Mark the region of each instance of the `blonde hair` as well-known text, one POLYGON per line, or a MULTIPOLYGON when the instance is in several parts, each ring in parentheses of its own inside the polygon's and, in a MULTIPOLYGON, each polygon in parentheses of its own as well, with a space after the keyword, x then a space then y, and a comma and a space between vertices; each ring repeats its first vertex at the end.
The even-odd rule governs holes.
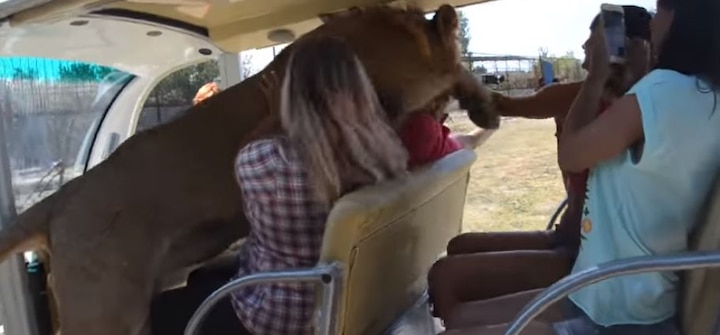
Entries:
POLYGON ((193 105, 196 105, 204 100, 217 94, 221 91, 216 82, 211 82, 207 83, 200 88, 193 99, 193 105))
POLYGON ((284 129, 301 162, 305 167, 313 184, 316 197, 319 201, 330 203, 354 187, 400 176, 407 173, 407 153, 397 135, 389 124, 371 83, 361 64, 347 44, 337 38, 320 37, 302 40, 295 44, 286 69, 281 94, 280 118, 284 129))

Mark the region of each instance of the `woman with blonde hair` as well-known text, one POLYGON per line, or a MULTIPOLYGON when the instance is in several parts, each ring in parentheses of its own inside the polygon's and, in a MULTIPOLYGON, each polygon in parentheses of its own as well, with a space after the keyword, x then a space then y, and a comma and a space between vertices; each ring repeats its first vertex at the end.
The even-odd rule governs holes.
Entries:
MULTIPOLYGON (((236 278, 259 272, 311 267, 318 262, 327 217, 334 202, 342 195, 364 185, 402 176, 407 173, 407 154, 394 130, 390 126, 368 77, 352 50, 342 40, 326 37, 302 40, 295 43, 281 83, 272 72, 263 79, 263 89, 273 114, 280 117, 283 134, 253 141, 241 148, 235 161, 235 173, 243 194, 245 213, 251 229, 235 264, 236 278)), ((316 294, 313 284, 277 283, 250 287, 233 293, 232 298, 217 304, 204 323, 202 334, 304 335, 313 333, 313 312, 316 294)), ((232 278, 217 278, 162 294, 154 302, 153 334, 180 334, 192 313, 208 295, 232 278)))

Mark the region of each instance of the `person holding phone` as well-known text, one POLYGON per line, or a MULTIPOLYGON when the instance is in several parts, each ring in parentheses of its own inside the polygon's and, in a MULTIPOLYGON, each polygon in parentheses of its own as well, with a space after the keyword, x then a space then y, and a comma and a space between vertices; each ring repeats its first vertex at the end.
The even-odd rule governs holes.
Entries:
MULTIPOLYGON (((580 245, 582 212, 585 200, 588 171, 572 172, 561 169, 568 200, 567 207, 554 230, 506 232, 471 232, 458 235, 448 243, 447 256, 435 263, 431 269, 428 277, 433 313, 450 324, 464 324, 463 315, 476 315, 476 309, 483 310, 484 317, 490 324, 514 314, 515 308, 511 306, 510 313, 494 307, 491 312, 484 311, 487 304, 477 302, 508 294, 546 287, 569 273, 580 245)), ((626 5, 620 7, 623 15, 619 21, 624 26, 616 30, 623 34, 627 40, 626 50, 618 50, 626 53, 621 64, 610 64, 612 73, 603 89, 603 96, 596 108, 598 115, 621 96, 648 71, 651 14, 643 7, 626 5)), ((548 85, 530 97, 506 97, 498 94, 494 97, 500 114, 530 118, 555 118, 558 140, 563 128, 563 122, 583 83, 578 82, 548 85)), ((598 25, 600 14, 590 24, 591 30, 598 25)), ((583 68, 589 70, 589 56, 586 56, 583 68)), ((589 40, 584 42, 584 47, 589 54, 589 40)))
MULTIPOLYGON (((720 103, 720 20, 720 2, 703 0, 658 0, 657 12, 652 21, 652 45, 656 60, 652 70, 601 115, 596 117, 596 107, 602 96, 603 88, 612 71, 604 25, 595 26, 588 44, 588 76, 567 116, 560 138, 559 163, 564 170, 575 172, 590 169, 586 204, 583 211, 582 243, 571 273, 576 273, 610 261, 638 256, 665 255, 687 251, 688 232, 692 231, 702 205, 720 168, 720 103)), ((680 335, 676 317, 679 278, 676 273, 664 272, 615 277, 580 289, 552 307, 541 321, 536 322, 523 334, 604 335, 680 335)), ((503 334, 506 324, 447 331, 445 335, 474 334, 503 334)), ((494 300, 497 307, 513 303, 508 297, 494 300)), ((523 299, 514 298, 526 304, 538 292, 531 292, 523 299)))

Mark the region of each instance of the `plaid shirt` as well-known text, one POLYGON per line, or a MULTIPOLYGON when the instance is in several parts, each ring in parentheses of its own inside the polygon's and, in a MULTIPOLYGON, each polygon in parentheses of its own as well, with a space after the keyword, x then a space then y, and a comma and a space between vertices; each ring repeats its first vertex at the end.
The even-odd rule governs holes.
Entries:
MULTIPOLYGON (((329 207, 313 201, 307 174, 303 170, 294 153, 287 145, 284 138, 273 138, 254 141, 241 149, 236 159, 235 171, 244 199, 245 213, 251 225, 250 233, 240 252, 240 266, 237 277, 264 271, 314 267, 318 261, 329 207)), ((233 293, 232 302, 236 312, 245 327, 255 335, 294 335, 313 334, 315 287, 311 284, 270 284, 249 287, 233 293)))

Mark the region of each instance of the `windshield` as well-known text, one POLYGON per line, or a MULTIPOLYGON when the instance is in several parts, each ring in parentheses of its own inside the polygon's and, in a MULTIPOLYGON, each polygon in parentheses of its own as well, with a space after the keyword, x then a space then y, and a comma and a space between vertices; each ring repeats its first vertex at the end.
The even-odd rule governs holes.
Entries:
POLYGON ((0 58, 0 117, 5 129, 4 137, 9 155, 9 162, 12 173, 12 183, 17 211, 21 212, 49 195, 65 183, 83 173, 95 134, 107 110, 121 90, 134 76, 108 67, 79 62, 34 58, 0 58))

